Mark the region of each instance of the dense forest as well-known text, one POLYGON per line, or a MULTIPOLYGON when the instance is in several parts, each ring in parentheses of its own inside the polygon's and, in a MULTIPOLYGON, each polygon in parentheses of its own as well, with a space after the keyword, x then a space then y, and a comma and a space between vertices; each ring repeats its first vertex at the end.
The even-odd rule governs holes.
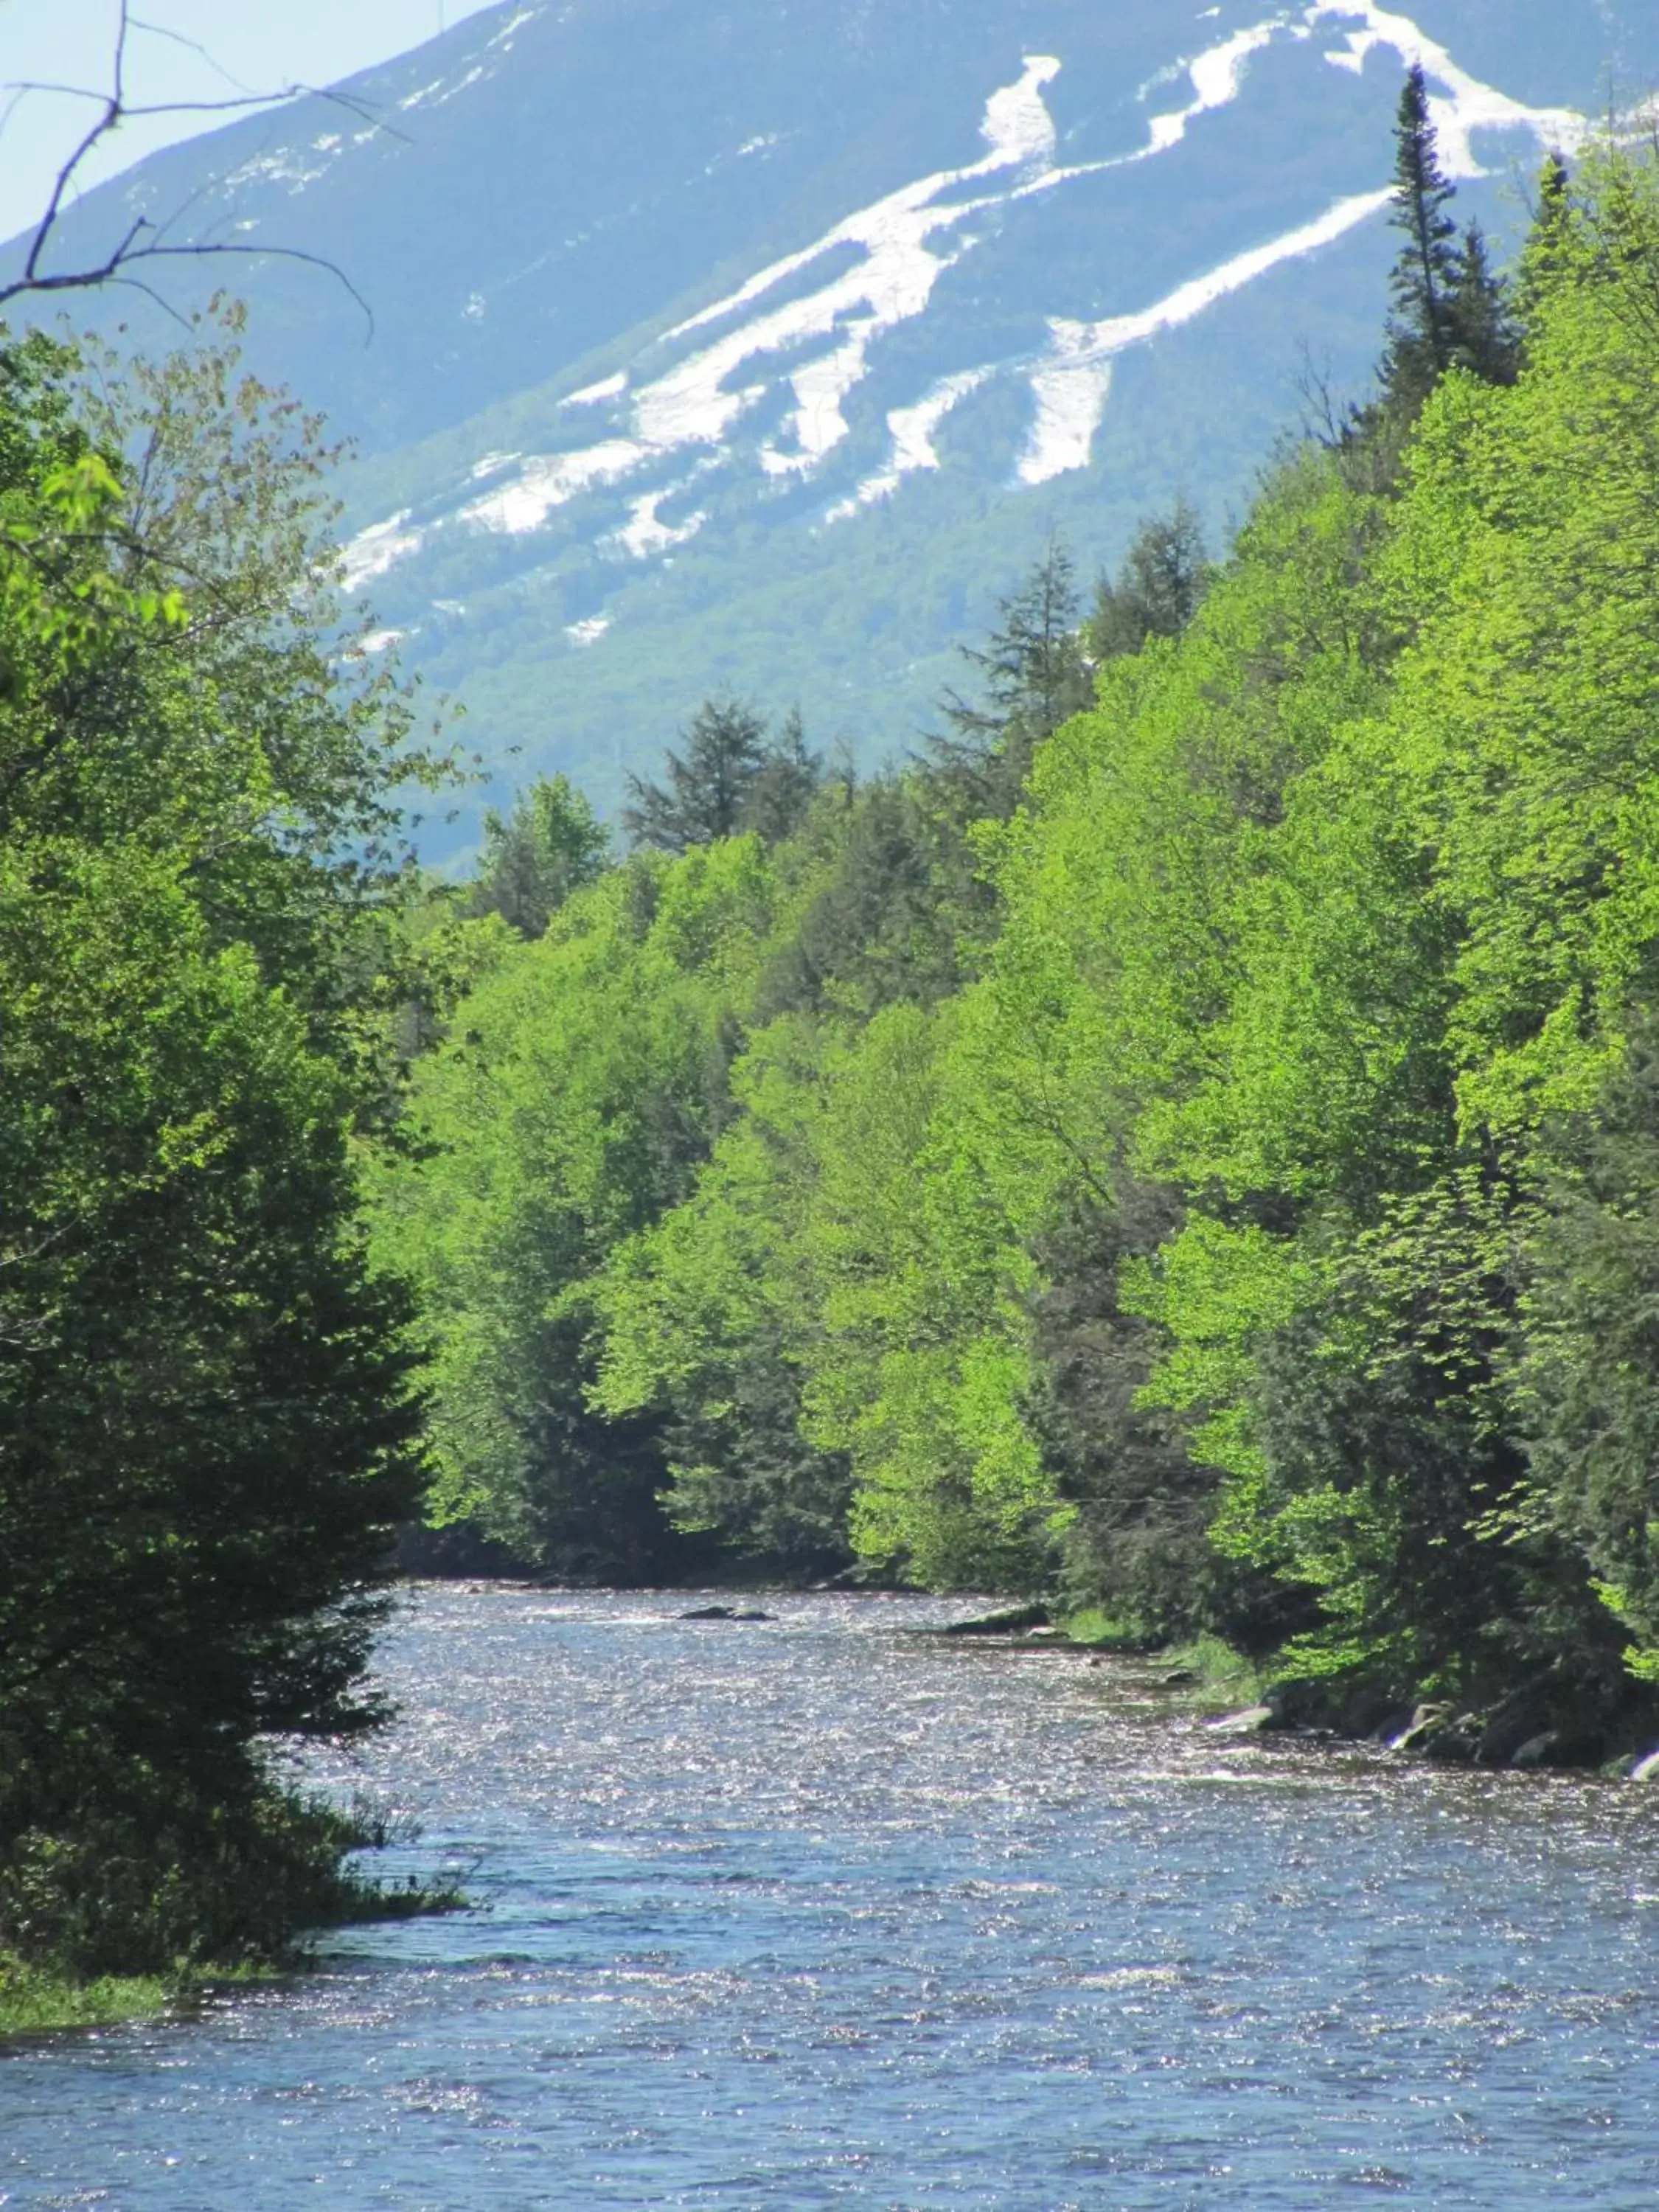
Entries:
POLYGON ((295 1929, 376 1904, 343 1863, 363 1827, 292 1794, 271 1745, 376 1725, 363 1672, 403 1528, 426 1514, 556 1578, 860 1576, 1038 1596, 1130 1645, 1214 1635, 1330 1699, 1542 1696, 1563 1757, 1600 1755, 1659 1674, 1659 168, 1615 143, 1543 176, 1525 258, 1507 278, 1455 216, 1418 75, 1402 96, 1395 216, 1403 239, 1375 394, 1285 444, 1230 550, 1212 560, 1187 507, 1150 521, 1086 605, 1061 545, 1014 592, 914 758, 867 781, 811 750, 810 707, 775 723, 740 698, 709 700, 623 813, 624 859, 580 793, 555 777, 490 817, 473 879, 439 882, 408 851, 410 794, 459 770, 337 604, 319 428, 237 370, 234 343, 125 370, 31 337, 0 351, 0 1977, 154 1973, 279 1957, 295 1929))
POLYGON ((1530 1680, 1569 1684, 1581 1741, 1659 1673, 1659 1560, 1653 1527, 1659 1155, 1655 473, 1659 459, 1659 185, 1650 160, 1613 147, 1544 174, 1522 264, 1506 279, 1455 213, 1419 76, 1401 98, 1395 215, 1402 239, 1375 393, 1285 446, 1227 557, 1212 563, 1185 509, 1149 524, 1086 609, 1060 546, 1017 592, 915 759, 861 785, 736 699, 710 701, 623 816, 629 857, 606 868, 580 798, 556 781, 495 821, 476 884, 429 893, 417 924, 428 975, 400 1147, 375 1167, 376 1249, 414 1284, 433 1328, 436 1504, 558 1576, 669 1578, 720 1560, 798 1577, 862 1567, 932 1587, 1037 1592, 1146 1644, 1210 1632, 1334 1690, 1473 1699, 1530 1680))

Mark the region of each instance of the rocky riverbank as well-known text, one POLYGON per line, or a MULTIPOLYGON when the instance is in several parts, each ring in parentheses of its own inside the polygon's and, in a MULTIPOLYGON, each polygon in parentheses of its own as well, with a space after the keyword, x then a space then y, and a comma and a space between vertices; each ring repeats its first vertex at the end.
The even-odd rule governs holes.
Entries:
POLYGON ((1519 1682, 1482 1705, 1430 1697, 1407 1703, 1382 1687, 1332 1689, 1325 1684, 1290 1680, 1270 1683, 1258 1705, 1223 1717, 1216 1725, 1235 1730, 1317 1732, 1384 1744, 1394 1753, 1442 1764, 1514 1770, 1579 1770, 1644 1781, 1659 1781, 1659 1703, 1644 1686, 1585 1685, 1552 1673, 1519 1682))
POLYGON ((1505 1687, 1482 1703, 1431 1697, 1404 1698, 1389 1687, 1266 1675, 1255 1680, 1249 1662, 1220 1646, 1148 1653, 1103 1648, 1036 1603, 975 1617, 920 1632, 1021 1653, 1042 1652, 1145 1665, 1148 1688, 1167 1691, 1200 1709, 1224 1705, 1206 1720, 1218 1735, 1310 1734, 1381 1744, 1400 1755, 1444 1764, 1514 1770, 1574 1770, 1659 1784, 1659 1693, 1636 1681, 1586 1683, 1553 1668, 1505 1687), (1241 1683, 1256 1690, 1249 1704, 1236 1702, 1241 1683))

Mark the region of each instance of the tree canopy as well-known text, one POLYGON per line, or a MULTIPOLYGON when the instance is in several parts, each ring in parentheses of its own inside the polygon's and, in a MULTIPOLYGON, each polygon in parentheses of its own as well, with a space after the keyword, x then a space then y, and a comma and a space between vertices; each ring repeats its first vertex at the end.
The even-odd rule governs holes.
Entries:
POLYGON ((375 1724, 380 1709, 360 1686, 396 1526, 417 1509, 423 1481, 418 1359, 408 1292, 368 1260, 356 1155, 392 1118, 385 1026, 394 1000, 403 876, 396 790, 440 769, 410 742, 410 704, 359 659, 339 662, 316 430, 218 349, 108 380, 85 377, 73 349, 17 339, 0 362, 0 1045, 5 1066, 0 1184, 0 1951, 94 1973, 269 1954, 353 1894, 337 1871, 348 1825, 300 1808, 269 1777, 257 1740, 271 1734, 342 1735, 375 1724))

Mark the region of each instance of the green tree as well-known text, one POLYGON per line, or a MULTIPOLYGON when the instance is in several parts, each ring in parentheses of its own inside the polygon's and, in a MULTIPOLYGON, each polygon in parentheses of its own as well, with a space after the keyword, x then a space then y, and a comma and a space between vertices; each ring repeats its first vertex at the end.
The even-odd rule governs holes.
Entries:
POLYGON ((94 854, 64 847, 6 854, 0 873, 0 1017, 6 1039, 0 1391, 0 1947, 88 1972, 169 1970, 177 1959, 266 1955, 340 1898, 314 1829, 287 1820, 252 1746, 258 1735, 351 1734, 383 1717, 360 1689, 395 1528, 419 1506, 421 1414, 407 1297, 368 1269, 356 1223, 349 1086, 338 1067, 307 1048, 303 1019, 240 946, 215 952, 177 866, 129 851, 94 854))
POLYGON ((1079 633, 1079 600, 1073 560, 1064 546, 1055 539, 1022 585, 998 602, 998 624, 983 647, 961 648, 964 657, 979 675, 983 696, 976 703, 949 690, 940 706, 949 730, 929 739, 925 757, 936 780, 961 787, 968 811, 981 815, 1006 815, 1014 805, 1036 745, 1089 700, 1090 683, 1079 633))
POLYGON ((1408 70, 1399 103, 1391 222, 1406 238, 1390 278, 1391 307, 1381 376, 1383 410, 1389 416, 1410 419, 1457 356, 1457 325, 1454 306, 1460 275, 1455 222, 1447 210, 1455 189, 1442 170, 1423 66, 1414 63, 1408 70))
POLYGON ((1407 240, 1391 273, 1387 344, 1380 372, 1380 421, 1399 429, 1413 420, 1438 382, 1453 367, 1461 367, 1486 383, 1512 385, 1520 364, 1521 336, 1504 279, 1494 271, 1480 225, 1471 222, 1461 235, 1449 209, 1455 191, 1441 166, 1423 67, 1413 64, 1402 90, 1396 128, 1396 156, 1391 222, 1407 240))
POLYGON ((632 845, 678 853, 734 835, 741 829, 757 781, 768 765, 766 723, 752 706, 732 698, 714 698, 701 705, 684 735, 684 752, 665 751, 665 785, 629 775, 629 802, 622 811, 622 823, 632 845))
POLYGON ((1212 574, 1198 513, 1182 495, 1167 518, 1152 517, 1140 525, 1115 580, 1101 579, 1085 639, 1091 657, 1097 662, 1139 650, 1150 637, 1177 637, 1189 625, 1201 604, 1212 574))
POLYGON ((1468 224, 1460 241, 1449 312, 1455 340, 1455 362, 1487 384, 1512 386, 1519 374, 1522 355, 1522 331, 1510 307, 1508 283, 1492 266, 1484 236, 1476 222, 1468 224))
POLYGON ((759 839, 750 836, 692 848, 675 860, 642 854, 567 902, 540 940, 514 947, 453 1010, 445 1041, 413 1070, 404 1150, 380 1167, 376 1204, 379 1248, 419 1285, 436 1335, 433 1421, 440 1518, 472 1520, 525 1556, 569 1574, 634 1581, 670 1572, 689 1556, 658 1504, 670 1478, 659 1413, 612 1420, 591 1403, 600 1347, 597 1285, 611 1253, 687 1198, 730 1109, 729 1066, 772 922, 776 888, 759 839))
POLYGON ((470 915, 498 914, 520 936, 531 939, 544 934, 552 916, 573 892, 596 881, 605 864, 610 837, 585 797, 562 775, 538 779, 526 790, 517 793, 506 817, 491 808, 485 814, 483 849, 477 879, 465 902, 470 915))
POLYGON ((963 976, 963 939, 986 908, 974 878, 975 865, 954 806, 939 807, 937 790, 925 775, 886 776, 834 800, 814 825, 810 838, 817 859, 792 927, 776 945, 761 981, 754 1012, 762 1023, 783 1012, 835 1010, 865 1018, 896 999, 935 1001, 956 988, 963 976))
POLYGON ((733 1067, 733 1092, 741 1114, 721 1135, 692 1195, 656 1224, 615 1250, 595 1298, 605 1322, 605 1352, 592 1404, 613 1416, 660 1411, 671 1481, 664 1501, 671 1520, 688 1532, 713 1534, 731 1551, 789 1575, 819 1575, 848 1564, 851 1470, 846 1454, 814 1446, 803 1434, 803 1376, 820 1334, 819 1291, 802 1238, 817 1180, 815 1141, 830 1037, 816 1023, 797 1015, 773 1024, 733 1067))
POLYGON ((70 349, 11 348, 0 396, 0 1036, 7 1066, 0 1186, 0 1948, 77 1972, 170 1969, 178 1960, 264 1956, 362 1893, 338 1874, 349 1826, 289 1800, 257 1748, 266 1733, 348 1734, 380 1717, 360 1684, 397 1522, 416 1509, 424 1474, 408 1298, 368 1264, 358 1215, 357 1149, 389 1116, 386 1023, 401 868, 394 790, 433 767, 407 744, 409 711, 380 677, 337 675, 322 455, 310 427, 218 353, 85 382, 70 349))
POLYGON ((1546 311, 1550 295, 1571 267, 1573 211, 1571 174, 1560 153, 1553 150, 1547 157, 1537 179, 1533 218, 1516 282, 1517 314, 1526 343, 1529 343, 1534 320, 1546 311))
POLYGON ((744 801, 739 826, 759 835, 770 845, 792 836, 803 825, 824 776, 823 757, 808 748, 799 708, 790 710, 780 736, 767 744, 744 801))

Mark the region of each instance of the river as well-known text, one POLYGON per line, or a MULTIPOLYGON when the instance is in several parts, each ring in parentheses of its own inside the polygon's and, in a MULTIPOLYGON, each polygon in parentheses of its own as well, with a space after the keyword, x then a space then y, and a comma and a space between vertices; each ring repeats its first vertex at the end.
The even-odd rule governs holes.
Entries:
POLYGON ((1131 1667, 917 1637, 962 1609, 925 1599, 769 1597, 770 1623, 681 1621, 686 1599, 428 1586, 413 1593, 382 1648, 382 1674, 404 1708, 397 1730, 353 1767, 323 1760, 322 1778, 388 1799, 424 1825, 393 1869, 463 1868, 475 1911, 332 1937, 312 1975, 210 2002, 198 2017, 33 2043, 0 2060, 0 2204, 143 2212, 726 2207, 1297 2212, 1385 2197, 1413 2206, 1654 2212, 1659 2183, 1659 1792, 1590 1780, 1441 1771, 1364 1749, 1216 1735, 1131 1667))

